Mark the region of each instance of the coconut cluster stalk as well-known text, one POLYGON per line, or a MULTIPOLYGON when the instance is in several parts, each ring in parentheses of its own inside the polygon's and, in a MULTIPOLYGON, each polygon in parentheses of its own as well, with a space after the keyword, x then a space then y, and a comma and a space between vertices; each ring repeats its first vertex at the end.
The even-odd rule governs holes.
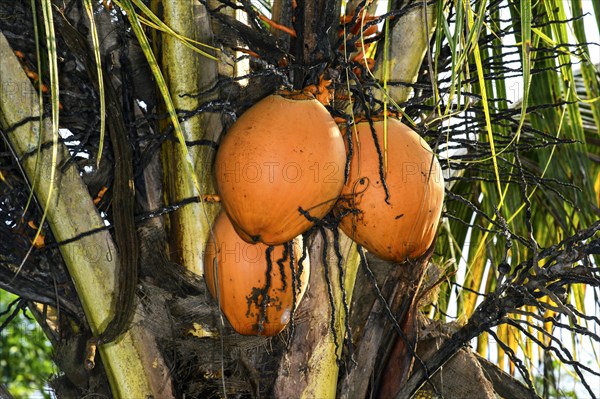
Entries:
MULTIPOLYGON (((322 270, 324 266, 319 255, 319 248, 323 245, 322 238, 317 238, 313 244, 311 262, 313 269, 311 276, 310 287, 298 313, 302 320, 303 309, 312 309, 301 323, 312 333, 316 330, 323 331, 308 340, 299 332, 294 339, 295 344, 300 345, 306 341, 311 341, 310 356, 299 350, 295 352, 293 345, 282 361, 275 389, 276 394, 281 397, 292 393, 299 397, 335 397, 339 369, 336 360, 336 347, 332 332, 324 327, 328 321, 326 317, 331 315, 332 310, 327 302, 322 300, 327 294, 322 270), (312 370, 303 378, 291 370, 299 372, 303 369, 312 370), (316 293, 320 286, 322 292, 316 293)), ((415 82, 426 52, 427 46, 435 27, 435 6, 417 7, 389 30, 388 51, 387 59, 383 58, 384 51, 380 52, 379 64, 374 75, 381 81, 386 79, 392 81, 415 82)), ((351 301, 359 263, 359 259, 355 244, 350 246, 351 240, 341 233, 340 247, 349 249, 344 254, 344 277, 347 303, 351 301)), ((337 271, 333 270, 333 274, 330 278, 336 313, 335 334, 338 338, 346 336, 342 301, 343 293, 336 275, 337 271)), ((400 86, 389 92, 390 98, 397 104, 407 100, 411 93, 411 89, 400 86)), ((329 253, 328 260, 330 270, 335 269, 336 257, 329 253)), ((373 2, 369 8, 370 13, 375 10, 377 2, 373 2)), ((357 6, 349 2, 348 9, 352 10, 357 6)), ((279 17, 274 15, 275 21, 279 17)))

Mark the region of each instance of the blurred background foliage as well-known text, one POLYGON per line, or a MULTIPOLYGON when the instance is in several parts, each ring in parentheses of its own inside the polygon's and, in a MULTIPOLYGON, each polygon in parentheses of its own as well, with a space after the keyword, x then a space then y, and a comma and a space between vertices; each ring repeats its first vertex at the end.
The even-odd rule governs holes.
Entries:
POLYGON ((14 295, 3 290, 0 290, 0 342, 0 381, 16 399, 47 398, 51 397, 46 386, 46 382, 56 371, 52 358, 52 347, 44 333, 27 308, 21 308, 19 298, 14 295))

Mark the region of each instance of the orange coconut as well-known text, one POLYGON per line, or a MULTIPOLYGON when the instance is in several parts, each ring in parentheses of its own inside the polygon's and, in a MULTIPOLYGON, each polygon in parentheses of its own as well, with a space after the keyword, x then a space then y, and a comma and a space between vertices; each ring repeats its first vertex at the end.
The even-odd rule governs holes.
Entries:
MULTIPOLYGON (((422 256, 433 242, 441 213, 444 195, 444 183, 439 162, 426 142, 415 132, 397 120, 389 118, 387 122, 387 148, 388 166, 385 178, 389 192, 388 204, 385 200, 386 196, 380 175, 380 162, 368 122, 357 123, 357 133, 353 135, 354 150, 349 178, 342 192, 341 208, 354 209, 354 213, 347 214, 341 221, 341 230, 370 252, 383 259, 400 262, 422 256)), ((383 155, 384 121, 375 121, 374 125, 380 149, 383 155)))
POLYGON ((312 218, 321 218, 330 211, 341 191, 344 181, 345 150, 342 136, 336 124, 324 106, 309 95, 299 95, 292 97, 271 94, 247 110, 234 124, 222 140, 215 161, 215 172, 217 187, 224 208, 241 237, 249 242, 260 242, 270 245, 277 245, 288 241, 309 229, 313 225, 298 209, 306 210, 312 218))
MULTIPOLYGON (((248 243, 241 239, 225 213, 221 212, 216 218, 213 228, 215 240, 211 238, 207 243, 204 259, 204 277, 209 291, 214 298, 218 300, 222 311, 234 329, 239 333, 245 335, 253 335, 274 336, 283 330, 289 321, 294 307, 293 280, 289 254, 284 257, 284 245, 275 246, 269 256, 272 261, 270 273, 267 274, 268 266, 266 255, 268 247, 262 243, 254 244, 248 243), (283 277, 277 260, 281 260, 284 271, 283 277), (269 296, 265 304, 265 290, 269 296), (267 275, 269 276, 269 285, 267 290, 267 275)), ((308 283, 309 273, 308 261, 303 261, 301 273, 294 283, 296 290, 296 305, 302 298, 308 283)), ((300 240, 294 241, 295 273, 299 272, 297 261, 302 252, 300 240)))

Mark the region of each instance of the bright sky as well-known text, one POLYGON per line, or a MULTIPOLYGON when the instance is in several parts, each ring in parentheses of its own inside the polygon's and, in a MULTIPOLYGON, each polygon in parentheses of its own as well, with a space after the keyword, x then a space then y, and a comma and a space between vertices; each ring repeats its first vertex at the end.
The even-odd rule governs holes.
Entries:
MULTIPOLYGON (((596 64, 600 64, 600 33, 594 15, 592 0, 583 0, 582 5, 584 17, 584 24, 587 42, 596 44, 589 46, 589 53, 591 61, 596 64)), ((509 99, 514 102, 519 100, 522 96, 523 91, 522 78, 518 77, 508 78, 506 86, 509 99)), ((563 0, 565 8, 567 14, 567 18, 571 18, 571 12, 570 1, 563 0)), ((504 8, 501 12, 501 18, 508 21, 511 17, 508 9, 504 8)), ((515 43, 513 36, 507 38, 504 44, 510 45, 515 43)), ((570 43, 576 43, 575 35, 571 30, 569 33, 571 38, 570 43)), ((575 64, 573 67, 576 72, 580 68, 575 64)), ((519 57, 516 53, 514 58, 517 62, 519 57)), ((578 60, 573 59, 573 63, 578 60)))

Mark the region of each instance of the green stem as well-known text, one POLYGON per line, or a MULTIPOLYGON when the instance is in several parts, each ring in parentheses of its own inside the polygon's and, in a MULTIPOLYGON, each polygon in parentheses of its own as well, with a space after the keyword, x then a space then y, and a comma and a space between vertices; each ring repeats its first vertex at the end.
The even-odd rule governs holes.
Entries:
MULTIPOLYGON (((40 204, 47 204, 45 211, 55 239, 59 242, 73 238, 84 232, 105 227, 74 164, 64 170, 60 167, 68 155, 67 149, 60 142, 53 148, 42 149, 36 170, 36 158, 25 154, 35 153, 39 142, 50 142, 52 138, 52 121, 45 117, 42 129, 38 129, 39 102, 38 95, 22 69, 4 35, 0 34, 0 125, 5 131, 27 119, 32 120, 7 132, 8 141, 19 158, 29 181, 37 181, 34 192, 40 204), (52 201, 47 202, 51 194, 50 187, 54 187, 52 201)), ((115 274, 118 262, 116 250, 109 232, 105 230, 60 247, 61 254, 72 278, 93 334, 98 335, 112 318, 115 311, 113 296, 115 288, 115 274)), ((100 346, 100 353, 115 398, 144 398, 150 395, 156 397, 159 391, 154 387, 152 369, 144 367, 147 348, 141 343, 136 343, 136 333, 130 330, 115 343, 100 346)))

